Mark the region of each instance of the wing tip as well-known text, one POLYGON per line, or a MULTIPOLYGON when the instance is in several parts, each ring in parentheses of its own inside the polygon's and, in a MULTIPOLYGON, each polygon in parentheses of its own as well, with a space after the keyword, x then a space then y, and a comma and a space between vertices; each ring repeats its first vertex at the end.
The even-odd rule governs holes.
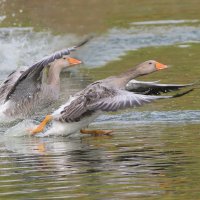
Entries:
POLYGON ((194 89, 193 87, 192 89, 190 89, 184 92, 180 93, 178 93, 172 96, 172 98, 175 98, 183 96, 195 90, 194 89))
POLYGON ((89 36, 85 39, 79 43, 75 46, 73 47, 76 49, 84 45, 90 41, 90 40, 94 38, 94 35, 91 35, 89 36))

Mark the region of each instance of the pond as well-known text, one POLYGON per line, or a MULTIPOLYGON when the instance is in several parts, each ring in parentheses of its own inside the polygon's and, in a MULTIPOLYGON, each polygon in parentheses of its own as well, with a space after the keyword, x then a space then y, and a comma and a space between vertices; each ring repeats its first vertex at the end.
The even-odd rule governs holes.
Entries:
MULTIPOLYGON (((46 138, 26 137, 16 137, 23 126, 18 126, 18 130, 11 128, 17 124, 1 125, 0 132, 0 199, 92 199, 121 199, 176 200, 200 199, 200 181, 199 162, 200 148, 199 144, 200 136, 200 91, 197 84, 197 89, 187 95, 178 99, 163 100, 135 109, 128 109, 122 112, 110 113, 101 116, 89 127, 100 129, 114 129, 113 135, 109 136, 98 137, 86 136, 77 133, 69 137, 50 137, 46 138), (10 130, 16 134, 5 135, 10 130)), ((1 82, 16 67, 30 65, 47 55, 57 50, 72 46, 92 35, 94 38, 72 55, 83 60, 84 64, 71 71, 63 71, 61 83, 62 92, 59 100, 47 110, 41 111, 39 119, 43 118, 46 113, 53 110, 66 101, 68 97, 86 86, 93 81, 121 73, 131 67, 146 60, 153 59, 168 65, 169 69, 140 78, 140 80, 160 81, 164 83, 184 83, 199 82, 200 72, 200 15, 199 11, 200 5, 197 0, 166 0, 162 1, 134 0, 112 0, 108 1, 96 0, 82 1, 78 0, 68 1, 62 0, 56 1, 50 0, 40 1, 12 0, 14 1, 0 0, 0 78, 1 82)))

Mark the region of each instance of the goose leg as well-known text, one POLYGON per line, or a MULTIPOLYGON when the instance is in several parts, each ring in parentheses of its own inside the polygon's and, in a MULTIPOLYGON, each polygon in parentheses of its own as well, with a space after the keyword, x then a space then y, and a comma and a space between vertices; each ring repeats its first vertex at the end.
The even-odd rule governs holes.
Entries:
POLYGON ((43 131, 47 123, 51 121, 53 118, 51 115, 47 115, 43 121, 34 129, 31 130, 31 134, 34 135, 38 133, 43 131))
POLYGON ((80 133, 84 134, 99 135, 110 135, 111 132, 112 134, 113 130, 90 130, 82 129, 81 128, 80 133))

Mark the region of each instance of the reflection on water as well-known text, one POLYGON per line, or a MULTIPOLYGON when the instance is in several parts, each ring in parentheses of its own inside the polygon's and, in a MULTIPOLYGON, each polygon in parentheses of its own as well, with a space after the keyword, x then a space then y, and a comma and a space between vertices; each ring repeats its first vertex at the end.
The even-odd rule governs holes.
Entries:
POLYGON ((117 115, 104 115, 99 117, 96 121, 98 123, 116 123, 120 122, 126 125, 129 124, 135 124, 133 125, 140 124, 144 124, 167 123, 171 124, 173 123, 177 124, 186 123, 199 123, 200 121, 200 112, 199 110, 193 111, 195 110, 188 110, 180 111, 174 110, 176 111, 169 111, 163 112, 165 111, 139 112, 135 111, 131 112, 127 112, 123 114, 117 115))
MULTIPOLYGON (((173 197, 173 192, 181 192, 181 187, 185 187, 188 183, 193 184, 196 180, 196 174, 191 171, 189 179, 186 171, 193 168, 199 161, 192 159, 193 151, 185 151, 185 148, 190 148, 191 141, 196 149, 198 143, 193 141, 199 138, 196 132, 196 128, 191 134, 190 129, 190 125, 182 126, 175 126, 161 125, 157 126, 145 125, 135 127, 133 126, 123 129, 118 129, 112 137, 94 137, 86 136, 84 137, 74 136, 70 138, 25 138, 7 139, 2 136, 0 147, 1 156, 0 193, 1 198, 12 197, 19 198, 25 196, 28 198, 39 198, 48 199, 59 198, 69 199, 73 198, 80 199, 108 198, 115 199, 128 199, 132 197, 142 198, 147 197, 150 199, 156 197, 163 198, 168 191, 173 197), (187 137, 190 131, 190 136, 186 138, 187 137), (179 187, 175 187, 178 183, 179 187), (9 187, 9 191, 5 190, 9 187)), ((184 193, 191 192, 189 188, 184 193)))

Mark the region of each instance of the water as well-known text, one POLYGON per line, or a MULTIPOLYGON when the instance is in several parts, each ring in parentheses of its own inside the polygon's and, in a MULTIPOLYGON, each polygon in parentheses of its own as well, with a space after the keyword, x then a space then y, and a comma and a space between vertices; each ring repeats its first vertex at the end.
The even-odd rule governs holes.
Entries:
POLYGON ((194 159, 194 151, 198 151, 198 134, 199 124, 194 127, 190 125, 174 125, 159 124, 159 130, 157 125, 150 125, 130 126, 117 129, 112 137, 100 137, 96 138, 92 137, 50 138, 41 139, 35 138, 18 138, 12 139, 2 138, 0 146, 1 156, 1 174, 0 179, 1 185, 0 189, 1 191, 0 195, 2 199, 11 198, 19 199, 24 197, 32 199, 52 199, 56 198, 71 199, 93 199, 97 197, 101 199, 128 199, 132 198, 141 199, 145 198, 150 199, 163 198, 167 195, 175 198, 180 194, 190 198, 190 191, 194 197, 199 194, 198 185, 198 168, 194 167, 199 164, 198 159, 194 159), (187 186, 193 185, 192 189, 187 186), (188 147, 191 150, 187 151, 188 147), (193 131, 191 133, 191 126, 193 131))
POLYGON ((71 40, 75 43, 77 42, 75 36, 71 35, 61 36, 54 36, 49 32, 35 32, 32 27, 26 27, 21 28, 11 27, 6 28, 2 27, 4 28, 0 28, 0 41, 1 45, 0 50, 0 60, 1 68, 0 70, 4 72, 12 70, 19 66, 31 66, 35 62, 36 62, 43 57, 47 55, 52 53, 53 51, 68 47, 71 45, 71 40))
MULTIPOLYGON (((56 137, 42 138, 30 137, 22 131, 32 126, 32 121, 28 120, 16 124, 0 126, 0 199, 125 199, 146 199, 150 200, 159 199, 199 199, 200 194, 199 189, 200 185, 199 160, 200 151, 199 144, 200 115, 199 94, 199 88, 195 91, 181 98, 156 102, 141 108, 129 109, 114 114, 110 113, 101 116, 89 127, 100 129, 114 129, 113 135, 100 137, 84 136, 77 133, 69 137, 56 137)), ((91 34, 96 35, 92 40, 73 55, 85 61, 83 65, 70 72, 62 72, 62 93, 60 99, 49 110, 53 110, 66 101, 68 96, 85 87, 88 83, 123 71, 131 66, 148 59, 155 59, 173 66, 168 70, 153 74, 143 79, 150 80, 161 80, 161 82, 180 83, 198 81, 200 76, 199 63, 200 38, 199 3, 193 0, 189 3, 183 0, 181 5, 176 1, 170 1, 165 4, 159 2, 152 4, 148 1, 144 1, 139 4, 135 2, 133 8, 130 0, 123 1, 123 5, 110 0, 106 7, 99 1, 92 2, 88 0, 88 4, 93 3, 94 9, 88 17, 84 12, 91 10, 88 5, 84 5, 79 1, 68 2, 59 0, 52 8, 51 3, 45 4, 32 3, 21 0, 14 0, 11 5, 5 1, 0 1, 0 61, 0 80, 4 79, 13 69, 22 65, 30 65, 44 56, 57 50, 72 46, 91 34), (41 8, 45 8, 43 17, 39 17, 41 8), (158 16, 158 10, 164 10, 158 16)), ((41 119, 46 111, 42 111, 40 115, 41 119)))

